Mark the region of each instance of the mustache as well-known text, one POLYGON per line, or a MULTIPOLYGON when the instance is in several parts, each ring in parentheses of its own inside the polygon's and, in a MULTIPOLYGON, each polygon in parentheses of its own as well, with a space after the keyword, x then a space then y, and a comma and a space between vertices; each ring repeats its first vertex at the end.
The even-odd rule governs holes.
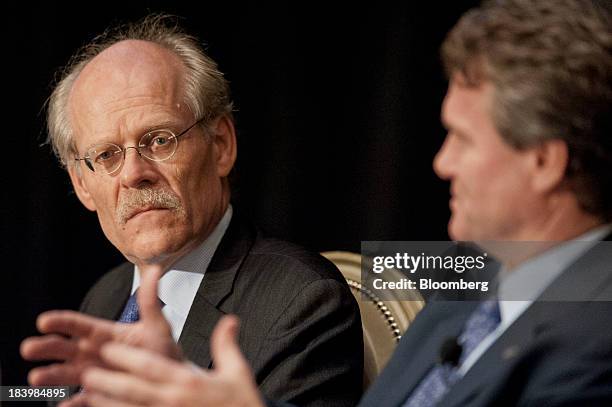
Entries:
POLYGON ((134 215, 142 210, 151 209, 161 209, 182 210, 182 204, 179 198, 173 191, 162 188, 155 188, 145 187, 140 189, 130 190, 120 196, 116 211, 117 218, 120 224, 124 224, 134 215))

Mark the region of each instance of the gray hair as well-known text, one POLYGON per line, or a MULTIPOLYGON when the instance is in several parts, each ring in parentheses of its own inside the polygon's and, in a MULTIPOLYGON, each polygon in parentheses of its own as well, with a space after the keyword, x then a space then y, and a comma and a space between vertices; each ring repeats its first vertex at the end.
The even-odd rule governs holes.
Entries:
POLYGON ((178 25, 176 17, 155 14, 148 16, 137 22, 117 26, 109 29, 78 50, 68 63, 60 72, 58 81, 48 101, 47 117, 48 133, 48 140, 62 165, 67 166, 69 162, 69 157, 76 154, 76 147, 73 130, 68 115, 68 102, 71 90, 77 78, 87 64, 102 52, 114 44, 126 40, 139 40, 151 42, 171 51, 177 55, 185 66, 185 103, 197 119, 204 118, 203 125, 222 115, 227 115, 231 118, 233 107, 228 83, 214 61, 206 55, 196 38, 185 33, 178 25))

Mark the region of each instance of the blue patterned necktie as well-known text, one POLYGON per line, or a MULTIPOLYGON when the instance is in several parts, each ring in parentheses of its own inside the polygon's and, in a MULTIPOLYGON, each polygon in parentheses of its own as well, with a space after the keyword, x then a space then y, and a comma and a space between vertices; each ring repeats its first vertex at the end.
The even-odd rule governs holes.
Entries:
POLYGON ((139 309, 136 294, 137 291, 129 297, 129 298, 122 313, 120 318, 119 318, 118 322, 127 323, 133 323, 139 321, 139 309))
MULTIPOLYGON (((137 296, 138 288, 129 298, 119 319, 118 322, 127 323, 133 323, 138 321, 140 316, 139 313, 139 307, 137 301, 137 296)), ((158 301, 161 308, 165 307, 165 304, 162 300, 158 298, 158 301)))
MULTIPOLYGON (((498 300, 487 300, 481 302, 478 307, 474 310, 468 319, 458 340, 462 350, 458 366, 462 364, 483 339, 491 333, 499 324, 501 320, 498 300)), ((402 407, 424 407, 435 406, 443 397, 448 391, 450 387, 458 381, 461 377, 456 368, 448 364, 436 364, 421 381, 413 391, 402 407)))

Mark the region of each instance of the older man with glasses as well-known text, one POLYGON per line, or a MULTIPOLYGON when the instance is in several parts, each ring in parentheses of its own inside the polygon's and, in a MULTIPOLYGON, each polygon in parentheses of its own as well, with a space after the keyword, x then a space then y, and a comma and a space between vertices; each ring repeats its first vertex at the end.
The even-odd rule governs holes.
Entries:
POLYGON ((358 308, 337 268, 323 258, 288 243, 264 238, 231 206, 228 177, 236 159, 237 146, 228 85, 221 72, 193 38, 183 33, 165 17, 151 16, 138 23, 109 31, 76 54, 50 97, 48 115, 50 141, 69 174, 78 198, 87 209, 96 212, 105 235, 129 261, 104 275, 87 294, 80 312, 54 311, 39 316, 38 327, 44 336, 26 340, 22 346, 23 357, 33 360, 60 360, 56 364, 35 369, 28 376, 33 385, 80 385, 83 368, 101 364, 97 349, 110 340, 138 345, 178 359, 185 358, 206 369, 214 363, 209 350, 212 328, 225 313, 237 314, 243 321, 240 345, 254 369, 254 376, 263 395, 304 405, 353 405, 360 396, 363 364, 361 328, 358 308), (136 302, 138 287, 159 280, 158 298, 136 302), (161 313, 152 315, 150 308, 162 306, 161 313), (150 324, 156 317, 168 323, 150 324))

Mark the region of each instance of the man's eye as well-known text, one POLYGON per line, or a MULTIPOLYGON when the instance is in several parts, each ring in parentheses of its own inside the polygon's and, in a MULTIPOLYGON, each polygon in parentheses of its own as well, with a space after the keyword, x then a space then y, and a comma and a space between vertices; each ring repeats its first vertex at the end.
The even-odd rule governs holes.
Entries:
POLYGON ((106 150, 108 151, 103 151, 99 153, 96 157, 96 161, 103 161, 111 159, 114 155, 114 152, 112 151, 106 150))
POLYGON ((155 149, 167 146, 170 142, 171 135, 164 132, 158 132, 150 134, 150 138, 143 144, 152 149, 155 149))
POLYGON ((153 138, 152 143, 153 145, 158 146, 162 146, 168 143, 168 137, 166 136, 157 136, 153 138))

